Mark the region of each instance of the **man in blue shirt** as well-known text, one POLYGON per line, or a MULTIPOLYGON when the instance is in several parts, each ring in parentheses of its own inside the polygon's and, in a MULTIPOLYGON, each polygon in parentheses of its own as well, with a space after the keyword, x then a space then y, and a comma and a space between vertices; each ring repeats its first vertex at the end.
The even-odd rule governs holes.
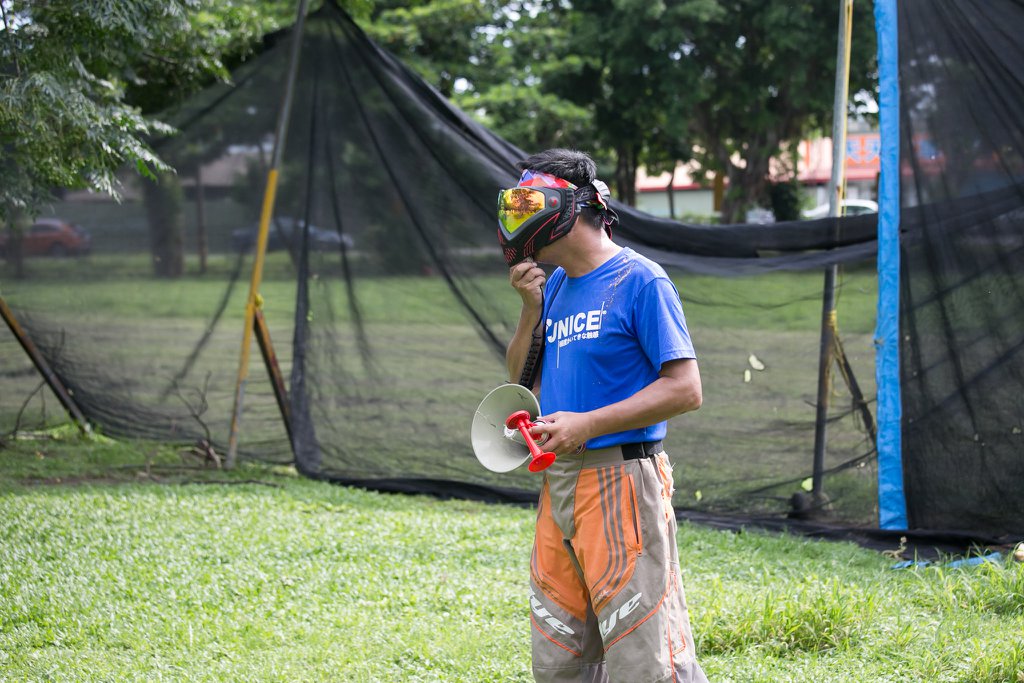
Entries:
POLYGON ((622 681, 631 683, 707 681, 696 659, 679 569, 671 466, 661 444, 669 418, 699 408, 703 399, 699 371, 676 288, 659 265, 611 240, 611 229, 617 217, 607 204, 607 189, 596 177, 596 165, 585 153, 555 148, 525 159, 520 185, 499 195, 499 237, 510 265, 510 284, 523 300, 518 326, 506 352, 511 379, 523 376, 533 339, 543 333, 539 394, 543 425, 532 430, 558 458, 544 473, 531 566, 532 670, 537 681, 622 681), (537 261, 557 266, 549 281, 537 261))

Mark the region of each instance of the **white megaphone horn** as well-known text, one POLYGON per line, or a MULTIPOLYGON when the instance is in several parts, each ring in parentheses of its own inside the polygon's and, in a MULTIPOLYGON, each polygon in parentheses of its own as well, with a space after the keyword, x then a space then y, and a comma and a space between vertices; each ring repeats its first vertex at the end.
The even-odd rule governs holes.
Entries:
POLYGON ((471 427, 471 441, 474 453, 482 465, 489 470, 502 473, 512 471, 530 459, 529 471, 536 472, 546 469, 555 459, 555 453, 543 452, 529 432, 540 412, 539 402, 533 392, 520 384, 504 384, 490 391, 477 408, 471 427))

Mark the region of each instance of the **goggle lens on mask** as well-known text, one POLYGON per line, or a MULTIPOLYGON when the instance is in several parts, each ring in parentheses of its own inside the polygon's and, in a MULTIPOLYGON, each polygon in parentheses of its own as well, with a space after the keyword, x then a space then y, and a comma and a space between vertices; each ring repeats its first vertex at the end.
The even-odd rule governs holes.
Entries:
POLYGON ((499 225, 509 238, 513 236, 526 224, 533 218, 545 212, 557 215, 561 205, 560 200, 556 193, 547 194, 539 188, 525 187, 517 187, 500 191, 498 199, 498 215, 499 225))

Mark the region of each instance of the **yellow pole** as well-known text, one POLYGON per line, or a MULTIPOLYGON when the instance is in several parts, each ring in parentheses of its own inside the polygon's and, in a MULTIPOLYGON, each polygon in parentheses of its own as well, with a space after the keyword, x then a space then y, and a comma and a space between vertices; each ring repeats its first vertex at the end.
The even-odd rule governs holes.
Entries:
POLYGON ((225 462, 226 467, 231 468, 236 464, 239 427, 251 352, 252 331, 257 309, 261 309, 263 301, 259 292, 269 232, 269 225, 273 212, 276 196, 276 191, 279 173, 275 167, 269 171, 262 205, 249 291, 245 311, 245 319, 236 387, 234 408, 231 421, 227 456, 225 462))
POLYGON ((273 214, 279 171, 283 155, 300 55, 305 18, 309 0, 299 0, 297 19, 293 30, 289 70, 282 104, 278 115, 273 154, 262 205, 252 274, 246 308, 234 404, 232 415, 225 466, 230 469, 236 464, 239 430, 251 349, 251 338, 257 309, 262 308, 262 298, 259 293, 271 218, 273 214))

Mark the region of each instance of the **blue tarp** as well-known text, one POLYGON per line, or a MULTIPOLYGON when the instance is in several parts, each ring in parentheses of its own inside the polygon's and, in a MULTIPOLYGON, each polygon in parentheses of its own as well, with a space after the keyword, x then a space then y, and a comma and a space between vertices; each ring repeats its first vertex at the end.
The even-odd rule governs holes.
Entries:
POLYGON ((907 520, 903 481, 901 429, 902 408, 901 403, 899 353, 899 304, 900 268, 899 231, 900 209, 899 168, 899 71, 896 0, 875 0, 875 13, 878 53, 880 103, 881 173, 879 182, 878 263, 879 294, 875 336, 878 434, 877 439, 878 465, 879 526, 884 529, 906 529, 907 520))

